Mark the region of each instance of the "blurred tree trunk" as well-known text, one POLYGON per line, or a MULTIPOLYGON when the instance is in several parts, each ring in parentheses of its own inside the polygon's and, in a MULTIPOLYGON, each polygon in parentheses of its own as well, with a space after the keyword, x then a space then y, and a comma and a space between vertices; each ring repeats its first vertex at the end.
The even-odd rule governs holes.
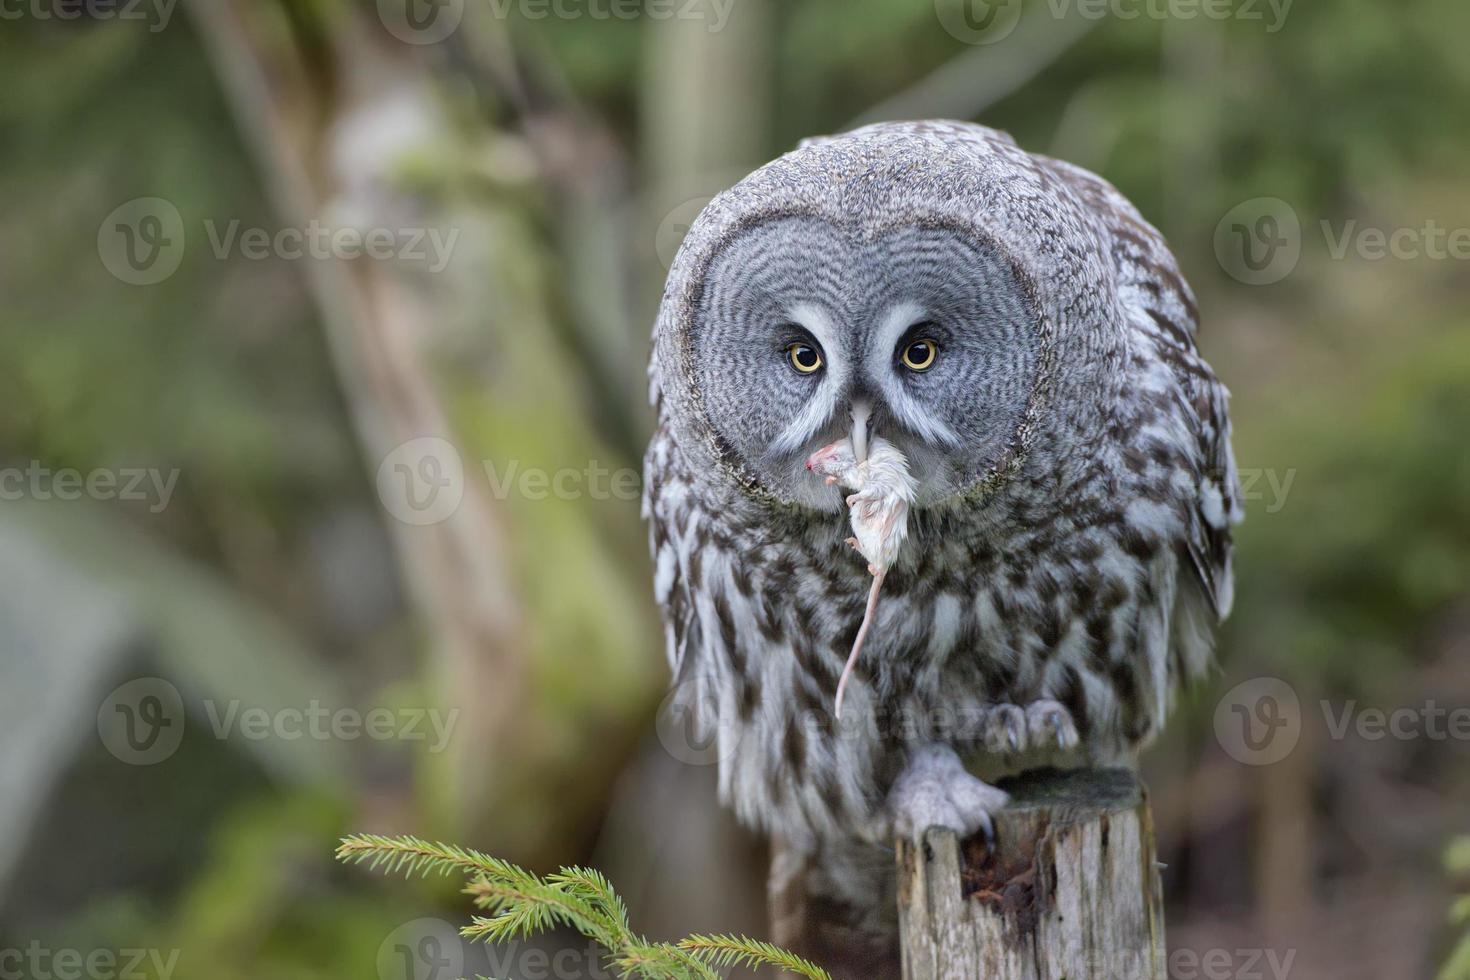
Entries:
POLYGON ((649 263, 646 273, 648 306, 654 305, 679 241, 708 199, 769 158, 775 59, 773 49, 776 10, 770 0, 740 0, 721 30, 713 31, 704 19, 675 17, 649 23, 645 29, 645 65, 641 99, 643 124, 642 169, 646 184, 643 238, 650 247, 640 253, 649 263))
POLYGON ((701 18, 677 17, 650 23, 646 29, 647 67, 644 81, 645 159, 648 176, 657 184, 679 183, 691 177, 723 174, 732 167, 748 170, 766 159, 768 147, 774 59, 771 50, 774 10, 768 0, 742 0, 719 32, 711 29, 711 23, 701 18))
MULTIPOLYGON (((632 463, 600 443, 589 419, 599 412, 573 359, 558 341, 555 269, 535 222, 542 185, 535 154, 526 142, 464 112, 445 92, 462 94, 448 45, 402 44, 372 17, 372 5, 301 6, 253 0, 195 0, 192 10, 284 226, 435 231, 451 246, 442 272, 422 263, 366 258, 304 261, 370 473, 407 441, 432 436, 452 442, 463 465, 463 501, 438 523, 406 523, 385 515, 427 644, 439 703, 462 709, 450 748, 428 786, 450 833, 464 833, 528 860, 544 859, 547 845, 588 831, 654 688, 658 655, 648 607, 634 487, 603 473, 632 463), (569 490, 534 495, 500 483, 528 470, 567 474, 569 490)), ((407 479, 423 461, 410 458, 407 479)))

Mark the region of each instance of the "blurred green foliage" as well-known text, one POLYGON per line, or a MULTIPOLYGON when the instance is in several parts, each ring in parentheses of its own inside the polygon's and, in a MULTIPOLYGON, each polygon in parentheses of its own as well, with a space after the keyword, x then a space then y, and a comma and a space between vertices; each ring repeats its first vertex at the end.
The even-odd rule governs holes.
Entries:
MULTIPOLYGON (((1470 100, 1470 5, 1448 0, 1402 5, 1345 0, 1294 4, 1278 33, 1259 23, 1104 19, 1027 84, 993 102, 976 90, 978 120, 1011 131, 1025 147, 1063 154, 1106 175, 1169 235, 1202 301, 1204 347, 1232 389, 1240 465, 1292 480, 1279 500, 1250 501, 1237 556, 1237 606, 1222 652, 1349 695, 1412 686, 1435 623, 1466 602, 1470 571, 1470 329, 1465 312, 1470 276, 1455 263, 1330 261, 1316 225, 1352 217, 1385 226, 1468 223, 1463 161, 1470 133, 1456 116, 1470 100), (1236 203, 1261 195, 1290 201, 1307 231, 1301 268, 1277 285, 1251 288, 1229 279, 1211 253, 1215 222, 1236 203)), ((128 23, 7 22, 0 43, 7 84, 0 89, 0 386, 0 458, 79 467, 156 460, 187 470, 174 508, 156 517, 120 506, 115 516, 233 582, 247 600, 267 606, 357 689, 376 690, 415 669, 415 627, 397 618, 368 641, 346 635, 325 616, 311 570, 312 530, 327 513, 373 507, 372 489, 301 273, 284 262, 215 261, 207 249, 191 249, 178 275, 150 289, 121 284, 97 261, 97 222, 121 201, 159 194, 190 215, 226 215, 269 228, 276 222, 200 39, 182 10, 163 32, 128 23)), ((453 895, 371 889, 330 864, 326 847, 371 803, 372 790, 272 788, 211 832, 208 856, 185 891, 164 905, 125 895, 104 896, 58 928, 73 945, 155 945, 188 950, 189 976, 311 978, 370 975, 377 944, 426 897, 449 908, 453 895)), ((978 56, 939 27, 932 4, 874 0, 772 2, 765 50, 750 52, 774 72, 772 120, 760 137, 772 156, 807 134, 834 131, 953 60, 978 56)), ((569 744, 600 696, 654 699, 651 670, 605 678, 611 650, 648 642, 634 620, 607 609, 618 636, 591 635, 556 607, 570 580, 588 609, 620 601, 598 582, 648 576, 631 509, 601 527, 575 506, 509 501, 512 518, 545 558, 524 586, 538 634, 537 684, 565 716, 535 734, 552 753, 569 744), (627 561, 582 568, 574 551, 588 533, 611 539, 627 561)), ((495 391, 466 383, 454 407, 466 438, 519 457, 580 464, 605 452, 584 424, 514 410, 578 381, 558 366, 556 260, 544 233, 546 201, 528 192, 516 234, 539 245, 501 258, 537 333, 503 363, 495 391)), ((550 89, 565 84, 636 157, 651 35, 666 24, 549 19, 509 24, 519 55, 550 89)), ((424 52, 452 78, 458 51, 424 52)), ((556 788, 568 794, 602 791, 602 777, 556 788)), ((1469 977, 1463 945, 1442 980, 1469 977)), ((446 100, 460 108, 463 89, 446 84, 446 100)), ((455 366, 470 383, 479 366, 455 366)))

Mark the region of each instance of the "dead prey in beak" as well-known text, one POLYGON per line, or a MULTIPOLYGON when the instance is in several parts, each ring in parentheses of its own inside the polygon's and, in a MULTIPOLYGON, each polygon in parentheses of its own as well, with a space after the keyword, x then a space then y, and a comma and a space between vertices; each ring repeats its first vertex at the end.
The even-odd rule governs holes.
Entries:
POLYGON ((909 473, 905 456, 889 442, 875 436, 860 451, 855 451, 852 439, 842 439, 815 452, 806 460, 808 469, 826 478, 826 482, 853 491, 846 499, 854 536, 846 540, 868 561, 868 569, 873 578, 862 623, 838 684, 834 712, 839 719, 845 690, 873 620, 878 597, 886 573, 895 561, 906 537, 909 510, 915 498, 916 485, 909 473))

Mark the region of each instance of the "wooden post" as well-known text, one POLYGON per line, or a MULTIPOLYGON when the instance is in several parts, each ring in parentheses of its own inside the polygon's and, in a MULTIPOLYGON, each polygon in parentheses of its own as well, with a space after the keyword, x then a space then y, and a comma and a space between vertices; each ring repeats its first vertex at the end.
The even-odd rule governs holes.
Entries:
POLYGON ((1036 771, 999 784, 1012 795, 1012 802, 996 816, 996 845, 993 852, 980 840, 959 841, 953 831, 929 830, 921 847, 901 841, 897 856, 903 978, 910 980, 981 978, 988 980, 1166 980, 1165 949, 1161 888, 1146 793, 1134 773, 1121 770, 1036 771))

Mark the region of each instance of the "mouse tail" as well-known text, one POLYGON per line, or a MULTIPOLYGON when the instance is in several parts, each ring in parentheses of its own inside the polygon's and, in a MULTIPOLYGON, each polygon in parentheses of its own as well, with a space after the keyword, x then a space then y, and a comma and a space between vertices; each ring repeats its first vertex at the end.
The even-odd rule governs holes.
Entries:
POLYGON ((846 662, 837 688, 834 711, 836 717, 840 720, 846 686, 850 679, 874 617, 879 594, 887 570, 880 568, 874 573, 864 615, 852 649, 846 662))

